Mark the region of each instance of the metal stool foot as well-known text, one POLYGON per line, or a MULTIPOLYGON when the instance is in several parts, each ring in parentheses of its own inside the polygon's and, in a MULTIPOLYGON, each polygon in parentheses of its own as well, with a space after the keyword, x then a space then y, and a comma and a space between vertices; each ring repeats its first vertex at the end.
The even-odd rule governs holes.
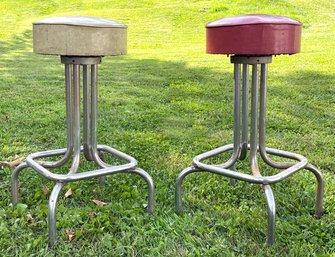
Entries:
POLYGON ((200 171, 200 170, 192 166, 185 169, 179 174, 176 180, 175 189, 175 202, 177 213, 181 214, 182 212, 182 183, 185 177, 190 174, 195 172, 200 171))
POLYGON ((275 205, 275 201, 272 189, 271 188, 269 185, 263 185, 262 187, 265 194, 267 203, 268 221, 267 244, 273 244, 275 241, 275 218, 276 212, 275 205))
POLYGON ((324 186, 324 182, 322 174, 316 167, 311 164, 308 164, 306 168, 308 170, 312 172, 315 176, 317 180, 316 199, 315 212, 315 216, 316 218, 320 218, 322 216, 323 212, 323 204, 324 186))
POLYGON ((149 213, 153 213, 154 209, 154 183, 151 177, 147 172, 142 169, 138 168, 137 168, 126 171, 127 172, 136 174, 140 176, 144 179, 147 184, 148 188, 148 193, 147 208, 147 212, 149 213))
POLYGON ((18 202, 19 188, 19 184, 18 179, 21 171, 26 168, 28 167, 27 163, 23 163, 16 167, 12 173, 11 180, 11 184, 12 204, 14 209, 15 207, 18 202))
POLYGON ((56 224, 56 207, 59 194, 64 186, 66 184, 62 183, 57 183, 54 187, 51 194, 49 199, 48 212, 48 234, 49 240, 48 244, 49 248, 52 248, 55 244, 57 239, 56 224))

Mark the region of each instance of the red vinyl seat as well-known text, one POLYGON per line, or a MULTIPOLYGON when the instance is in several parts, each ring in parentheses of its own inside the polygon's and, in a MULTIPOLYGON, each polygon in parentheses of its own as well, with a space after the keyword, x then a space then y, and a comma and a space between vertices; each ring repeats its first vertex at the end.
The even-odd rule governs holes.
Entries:
POLYGON ((293 54, 300 51, 301 33, 301 24, 299 21, 283 16, 276 16, 260 14, 250 14, 248 15, 244 15, 224 18, 211 22, 206 25, 206 52, 210 54, 246 55, 268 55, 293 54))

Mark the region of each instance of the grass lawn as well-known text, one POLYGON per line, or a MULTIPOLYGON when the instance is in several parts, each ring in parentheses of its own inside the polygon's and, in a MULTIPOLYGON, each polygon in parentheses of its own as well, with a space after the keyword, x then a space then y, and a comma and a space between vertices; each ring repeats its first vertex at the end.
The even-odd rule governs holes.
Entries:
MULTIPOLYGON (((10 202, 10 167, 0 169, 0 256, 330 256, 335 255, 335 75, 335 4, 333 0, 300 0, 200 1, 172 0, 168 1, 148 0, 116 1, 100 0, 51 0, 47 1, 21 0, 0 0, 0 160, 10 161, 40 150, 63 148, 66 144, 65 112, 63 67, 59 57, 32 54, 32 22, 49 16, 78 15, 96 16, 119 21, 128 25, 128 56, 105 57, 99 67, 99 143, 110 145, 135 157, 139 163, 154 179, 156 207, 153 216, 145 213, 146 184, 135 175, 116 175, 108 177, 105 186, 99 186, 96 179, 69 184, 60 196, 57 212, 58 244, 51 250, 47 250, 47 214, 48 194, 45 189, 54 186, 28 168, 20 178, 20 203, 14 211, 10 202), (290 56, 277 56, 269 66, 267 133, 267 146, 302 153, 323 172, 326 184, 324 216, 319 220, 313 219, 315 179, 311 172, 303 171, 273 186, 277 208, 276 232, 277 240, 273 246, 266 245, 266 206, 263 193, 258 186, 241 182, 232 187, 227 178, 205 173, 188 177, 184 184, 184 214, 176 215, 174 203, 174 182, 179 172, 190 165, 194 156, 218 146, 232 142, 233 120, 233 66, 225 55, 205 55, 205 23, 219 18, 247 13, 261 13, 290 16, 303 22, 302 53, 290 56), (100 207, 92 203, 93 198, 108 204, 100 207), (73 196, 64 199, 64 194, 71 187, 73 196), (74 234, 74 240, 68 241, 69 230, 74 234)), ((92 166, 83 162, 83 170, 92 166)), ((250 172, 247 163, 242 171, 250 172)))

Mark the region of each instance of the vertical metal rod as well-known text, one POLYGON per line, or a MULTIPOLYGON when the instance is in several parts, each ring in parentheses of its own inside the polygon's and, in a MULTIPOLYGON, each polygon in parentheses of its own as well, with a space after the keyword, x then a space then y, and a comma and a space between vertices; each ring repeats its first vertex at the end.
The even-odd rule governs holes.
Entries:
POLYGON ((20 172, 24 169, 28 167, 27 163, 23 163, 16 167, 12 173, 11 179, 11 183, 12 203, 14 209, 15 207, 18 202, 19 189, 18 178, 20 174, 20 172))
POLYGON ((314 165, 310 164, 308 164, 306 168, 308 170, 312 172, 315 176, 317 180, 316 200, 315 210, 315 214, 316 218, 320 218, 322 216, 323 212, 323 205, 324 187, 324 182, 322 174, 314 165))
MULTIPOLYGON (((295 163, 285 162, 277 162, 272 160, 268 155, 266 151, 266 146, 265 142, 266 138, 266 92, 267 83, 266 85, 267 79, 267 64, 262 64, 261 69, 261 73, 260 96, 260 114, 259 121, 260 125, 259 130, 259 149, 263 160, 269 165, 275 168, 283 169, 291 167, 295 163)), ((317 182, 316 198, 315 215, 318 219, 322 216, 323 210, 323 203, 324 185, 324 181, 321 172, 317 168, 310 164, 305 168, 310 171, 315 175, 317 182)))
POLYGON ((149 213, 153 213, 154 209, 154 183, 152 179, 148 173, 142 169, 138 168, 136 168, 134 169, 126 172, 129 172, 134 173, 139 175, 146 181, 148 188, 148 197, 147 212, 149 213))
POLYGON ((55 245, 57 237, 56 230, 56 210, 57 200, 60 192, 64 186, 64 184, 62 183, 57 183, 54 187, 51 193, 49 201, 48 210, 48 234, 49 240, 48 244, 49 248, 53 247, 55 245))
MULTIPOLYGON (((220 167, 229 168, 233 167, 238 160, 240 153, 241 149, 240 140, 240 68, 240 64, 235 63, 234 66, 234 142, 233 153, 229 160, 224 163, 219 165, 220 167)), ((232 181, 230 182, 233 184, 236 182, 232 181)))
MULTIPOLYGON (((106 167, 111 166, 102 161, 99 155, 97 148, 97 105, 98 83, 98 67, 96 64, 92 65, 91 66, 91 116, 90 131, 92 155, 93 160, 95 161, 97 165, 103 168, 104 167, 106 167)), ((104 178, 100 178, 102 179, 99 179, 101 184, 105 183, 104 182, 104 178)))
POLYGON ((182 183, 185 177, 190 174, 194 172, 198 171, 200 170, 194 167, 189 167, 185 169, 180 173, 179 174, 176 180, 175 187, 175 200, 176 210, 178 214, 181 214, 182 212, 182 183))
POLYGON ((249 72, 249 65, 247 64, 243 64, 243 68, 242 95, 242 145, 241 149, 240 160, 244 160, 246 157, 248 149, 248 92, 249 72))
POLYGON ((257 158, 257 141, 258 143, 257 136, 257 128, 258 118, 257 120, 258 112, 258 65, 253 63, 252 68, 252 84, 251 105, 251 118, 250 139, 250 158, 252 171, 254 176, 261 176, 258 165, 257 158))
POLYGON ((87 65, 83 65, 83 135, 84 139, 83 150, 86 160, 92 161, 93 160, 91 151, 90 134, 90 120, 91 122, 90 115, 91 115, 90 108, 90 99, 89 94, 90 96, 90 90, 88 84, 88 69, 87 65))
POLYGON ((264 191, 266 197, 268 214, 268 224, 267 243, 269 244, 273 244, 275 241, 275 217, 276 213, 275 202, 274 196, 271 188, 270 185, 263 185, 262 187, 264 191))
MULTIPOLYGON (((91 109, 90 134, 91 141, 90 143, 92 160, 93 159, 97 165, 103 168, 109 166, 109 165, 104 162, 100 157, 97 148, 97 101, 98 87, 98 75, 97 77, 98 68, 96 64, 95 65, 91 65, 91 109)), ((98 178, 100 186, 105 184, 105 176, 103 176, 98 178)))
POLYGON ((95 153, 97 150, 97 93, 98 95, 97 88, 97 65, 91 65, 91 125, 91 142, 93 150, 95 153))
POLYGON ((240 69, 241 65, 235 63, 234 66, 234 79, 235 83, 234 92, 234 155, 239 155, 240 151, 240 105, 241 99, 240 101, 241 95, 241 81, 240 76, 241 72, 240 69))
POLYGON ((76 173, 79 165, 80 159, 80 152, 81 148, 80 137, 80 65, 74 63, 73 68, 73 115, 72 119, 73 127, 74 151, 73 163, 70 169, 69 174, 76 173))
MULTIPOLYGON (((241 94, 241 64, 235 63, 234 66, 234 145, 233 154, 232 159, 231 157, 232 162, 229 167, 230 167, 234 166, 236 162, 239 157, 241 148, 240 141, 240 116, 241 94)), ((236 183, 235 179, 231 178, 230 180, 230 184, 234 185, 236 183)))
POLYGON ((260 90, 260 102, 259 121, 259 143, 260 147, 264 146, 265 149, 265 143, 266 123, 266 91, 267 83, 266 85, 267 77, 267 65, 265 64, 261 64, 261 71, 260 90))
POLYGON ((73 117, 72 108, 73 103, 72 90, 72 72, 71 65, 67 64, 65 64, 65 80, 66 102, 66 112, 67 134, 67 150, 63 157, 59 160, 55 162, 41 162, 43 163, 43 167, 50 168, 55 168, 64 165, 71 157, 73 153, 73 134, 72 115, 73 117))
POLYGON ((66 94, 66 110, 67 130, 68 150, 70 147, 73 152, 73 126, 72 122, 73 116, 73 97, 72 78, 72 66, 69 64, 65 64, 65 74, 66 94))

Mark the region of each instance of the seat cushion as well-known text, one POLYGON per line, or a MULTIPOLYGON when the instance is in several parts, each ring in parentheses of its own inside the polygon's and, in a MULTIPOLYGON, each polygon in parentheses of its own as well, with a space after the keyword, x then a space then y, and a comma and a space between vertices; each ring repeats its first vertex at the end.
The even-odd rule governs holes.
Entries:
POLYGON ((268 55, 293 54, 300 51, 301 33, 301 24, 299 21, 283 16, 276 16, 260 14, 251 14, 249 15, 244 15, 224 18, 211 22, 206 25, 206 52, 210 54, 254 55, 268 55))
POLYGON ((48 18, 33 23, 33 49, 35 53, 44 54, 70 56, 102 56, 126 54, 127 46, 127 26, 118 22, 94 17, 78 16, 67 16, 65 17, 58 17, 48 18))

